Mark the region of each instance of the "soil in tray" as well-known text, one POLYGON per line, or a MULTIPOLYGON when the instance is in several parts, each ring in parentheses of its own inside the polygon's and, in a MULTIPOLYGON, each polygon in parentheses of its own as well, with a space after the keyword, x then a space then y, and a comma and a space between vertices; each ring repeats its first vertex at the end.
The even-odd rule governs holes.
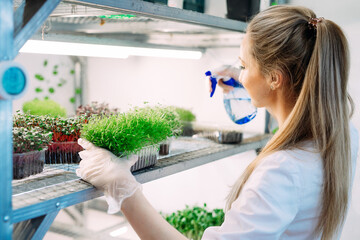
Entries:
POLYGON ((159 155, 168 155, 170 151, 170 144, 168 143, 164 143, 166 144, 160 144, 159 153, 159 155))
POLYGON ((21 179, 35 174, 40 173, 43 171, 44 162, 41 158, 41 152, 39 151, 34 151, 34 152, 15 154, 14 152, 13 157, 13 179, 21 179))

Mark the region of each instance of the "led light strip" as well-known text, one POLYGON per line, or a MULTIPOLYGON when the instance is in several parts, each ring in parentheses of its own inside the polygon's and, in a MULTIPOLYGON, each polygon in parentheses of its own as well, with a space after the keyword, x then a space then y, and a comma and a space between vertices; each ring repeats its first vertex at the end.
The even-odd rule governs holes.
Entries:
POLYGON ((117 46, 106 45, 90 44, 79 43, 61 42, 52 41, 32 40, 28 40, 19 52, 26 53, 51 54, 60 55, 81 56, 94 57, 117 58, 126 58, 131 55, 134 56, 142 56, 159 57, 168 58, 191 59, 200 59, 203 54, 199 51, 180 50, 168 49, 144 48, 133 47, 117 46))

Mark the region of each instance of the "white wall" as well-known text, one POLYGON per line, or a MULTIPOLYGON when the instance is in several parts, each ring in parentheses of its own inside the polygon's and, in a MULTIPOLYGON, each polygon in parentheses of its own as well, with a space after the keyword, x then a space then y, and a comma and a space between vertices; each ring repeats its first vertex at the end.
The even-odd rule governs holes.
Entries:
POLYGON ((196 205, 201 206, 206 203, 209 209, 220 208, 225 208, 225 200, 233 184, 245 169, 248 164, 256 157, 255 151, 250 151, 226 158, 204 165, 163 178, 144 184, 143 185, 143 191, 145 195, 156 209, 165 213, 171 213, 181 209, 185 208, 185 204, 192 206, 196 205))
POLYGON ((208 82, 205 78, 206 71, 220 66, 224 64, 232 64, 238 59, 239 48, 230 48, 226 49, 208 49, 200 60, 188 60, 170 59, 147 57, 132 57, 116 60, 110 59, 88 58, 88 67, 87 98, 84 102, 94 101, 107 102, 125 112, 131 106, 138 106, 146 102, 153 104, 173 105, 183 107, 190 109, 195 113, 198 122, 209 124, 220 124, 233 126, 247 131, 260 132, 264 132, 264 109, 259 109, 258 116, 250 123, 242 126, 233 124, 231 120, 228 118, 222 103, 222 92, 219 88, 212 98, 209 97, 208 82))
POLYGON ((24 96, 20 99, 13 101, 13 111, 22 110, 22 104, 27 101, 37 98, 43 100, 46 96, 57 102, 66 109, 69 116, 74 114, 74 104, 70 102, 70 98, 75 97, 75 90, 74 75, 69 72, 74 68, 74 64, 68 56, 61 56, 37 54, 20 53, 15 59, 15 61, 23 65, 28 72, 29 80, 29 86, 24 96), (40 74, 44 77, 44 81, 40 81, 35 78, 35 74, 40 74), (35 88, 42 88, 43 92, 36 92, 35 88), (49 88, 54 88, 54 93, 49 93, 49 88), (59 73, 55 74, 52 73, 55 69, 59 73), (47 66, 44 65, 44 61, 47 61, 47 66))
MULTIPOLYGON (((360 50, 358 46, 360 42, 360 17, 358 17, 357 22, 351 23, 344 26, 344 30, 346 31, 350 44, 351 62, 351 66, 349 87, 349 91, 356 105, 355 113, 352 120, 359 131, 360 127, 360 97, 359 93, 360 89, 360 67, 360 50)), ((360 229, 358 225, 360 221, 360 162, 358 157, 358 159, 356 171, 353 188, 352 199, 352 203, 349 212, 346 224, 344 227, 342 238, 343 240, 352 239, 360 239, 360 229)), ((360 4, 358 4, 356 9, 360 9, 360 4)))

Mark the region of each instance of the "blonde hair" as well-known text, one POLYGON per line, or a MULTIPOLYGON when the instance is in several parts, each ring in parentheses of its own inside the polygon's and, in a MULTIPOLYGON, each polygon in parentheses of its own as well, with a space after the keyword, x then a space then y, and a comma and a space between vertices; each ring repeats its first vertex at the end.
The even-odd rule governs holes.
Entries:
POLYGON ((314 235, 321 235, 321 239, 329 239, 333 238, 344 221, 348 204, 348 192, 351 176, 351 161, 349 129, 349 119, 352 113, 353 103, 347 92, 349 57, 347 41, 339 26, 329 20, 324 19, 313 26, 308 23, 310 19, 316 17, 313 11, 304 7, 288 6, 283 5, 271 7, 255 16, 248 25, 247 33, 251 44, 251 53, 258 64, 264 76, 271 76, 276 71, 281 72, 287 81, 288 97, 294 104, 293 109, 283 125, 267 144, 254 161, 247 167, 245 171, 236 182, 228 196, 226 210, 230 209, 231 205, 238 197, 244 185, 254 170, 265 156, 277 151, 293 148, 305 140, 313 140, 322 157, 323 165, 323 182, 321 211, 314 235), (351 112, 348 104, 350 102, 351 112))

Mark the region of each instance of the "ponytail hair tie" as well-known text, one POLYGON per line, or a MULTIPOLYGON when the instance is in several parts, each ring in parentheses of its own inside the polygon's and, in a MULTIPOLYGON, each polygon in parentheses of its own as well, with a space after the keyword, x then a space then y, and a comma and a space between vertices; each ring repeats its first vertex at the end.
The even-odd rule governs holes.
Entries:
POLYGON ((310 18, 308 22, 309 26, 310 27, 314 29, 317 29, 317 24, 323 21, 325 19, 322 17, 318 17, 320 18, 310 18))

